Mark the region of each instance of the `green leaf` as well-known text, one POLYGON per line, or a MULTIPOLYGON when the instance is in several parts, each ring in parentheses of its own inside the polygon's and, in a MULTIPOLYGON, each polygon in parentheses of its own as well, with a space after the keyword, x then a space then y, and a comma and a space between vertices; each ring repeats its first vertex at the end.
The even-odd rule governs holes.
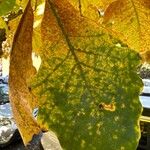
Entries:
POLYGON ((1 0, 0 3, 0 16, 7 14, 8 12, 12 10, 15 5, 16 0, 1 0))
POLYGON ((139 121, 139 117, 141 113, 141 105, 139 99, 139 94, 142 83, 136 72, 136 67, 140 64, 140 59, 137 53, 125 47, 118 47, 118 44, 114 44, 114 39, 108 35, 104 34, 96 24, 80 16, 80 12, 75 9, 67 0, 54 0, 56 1, 46 0, 45 12, 42 23, 42 28, 41 28, 43 48, 40 52, 42 60, 42 64, 36 78, 34 79, 33 84, 34 91, 40 100, 39 119, 48 125, 49 129, 53 130, 57 134, 63 148, 67 150, 79 150, 83 149, 88 150, 95 150, 99 149, 104 150, 135 150, 140 136, 139 121))

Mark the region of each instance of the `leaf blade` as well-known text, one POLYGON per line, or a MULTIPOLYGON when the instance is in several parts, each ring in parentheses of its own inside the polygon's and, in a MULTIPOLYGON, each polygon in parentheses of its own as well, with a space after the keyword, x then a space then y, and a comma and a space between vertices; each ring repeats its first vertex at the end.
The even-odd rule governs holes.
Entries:
POLYGON ((10 68, 9 77, 10 95, 11 105, 12 105, 14 117, 19 130, 23 139, 25 146, 30 140, 31 142, 33 134, 38 134, 41 130, 37 123, 35 119, 33 118, 32 113, 33 108, 35 108, 35 105, 33 104, 35 100, 31 92, 30 91, 28 83, 30 79, 34 75, 35 71, 32 64, 32 57, 31 59, 32 51, 32 42, 33 22, 33 11, 31 5, 30 0, 29 0, 28 4, 25 10, 18 27, 16 33, 14 37, 11 54, 10 59, 10 68), (26 41, 26 43, 23 42, 26 41))
POLYGON ((42 64, 33 85, 36 94, 39 95, 40 103, 39 115, 40 119, 56 132, 61 143, 64 149, 88 149, 92 150, 100 148, 103 150, 110 149, 114 150, 125 149, 135 149, 137 145, 139 136, 139 128, 138 121, 141 110, 141 106, 138 98, 138 94, 141 86, 141 82, 135 72, 135 68, 139 63, 139 57, 136 53, 124 47, 119 48, 113 44, 113 40, 108 42, 109 37, 99 30, 99 28, 93 23, 81 17, 79 12, 66 0, 57 0, 53 1, 46 1, 45 12, 42 24, 42 29, 43 51, 41 51, 42 64), (132 115, 127 119, 121 116, 130 115, 132 115), (113 135, 113 141, 109 136, 109 135, 113 135), (137 86, 132 86, 135 81, 137 86), (128 90, 127 86, 130 84, 131 86, 128 90), (122 129, 122 133, 118 130, 116 129, 122 129), (130 105, 130 109, 126 106, 130 105), (132 132, 132 136, 128 134, 132 132), (120 142, 119 139, 123 139, 120 142))
POLYGON ((15 5, 15 0, 4 0, 0 1, 0 16, 6 15, 8 12, 12 10, 15 5))
POLYGON ((150 15, 150 8, 149 1, 147 0, 124 0, 126 1, 120 0, 118 0, 110 4, 106 10, 104 18, 104 23, 108 25, 111 29, 121 34, 119 36, 124 42, 128 44, 128 46, 132 48, 140 53, 144 53, 146 54, 147 50, 148 52, 150 47, 149 40, 150 40, 149 33, 150 29, 148 23, 149 25, 150 20, 148 16, 150 15))

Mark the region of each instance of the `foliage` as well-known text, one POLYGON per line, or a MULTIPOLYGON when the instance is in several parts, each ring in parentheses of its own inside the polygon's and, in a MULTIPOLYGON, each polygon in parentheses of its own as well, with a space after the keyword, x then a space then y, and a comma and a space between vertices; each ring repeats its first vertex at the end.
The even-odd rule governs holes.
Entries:
POLYGON ((41 130, 37 124, 35 120, 32 115, 33 108, 38 107, 35 105, 36 101, 34 97, 30 91, 28 84, 29 81, 35 73, 35 69, 32 65, 32 57, 31 59, 32 51, 32 42, 33 22, 33 12, 30 1, 29 2, 27 6, 21 19, 14 38, 11 52, 10 63, 10 75, 9 79, 10 95, 11 102, 13 110, 14 117, 20 132, 23 138, 25 144, 32 140, 32 136, 35 134, 39 133, 41 130), (26 41, 26 43, 23 42, 26 41))
POLYGON ((119 32, 121 32, 120 33, 119 37, 126 42, 129 46, 135 50, 139 51, 146 54, 149 50, 150 48, 150 35, 149 37, 150 29, 150 25, 149 27, 150 19, 150 4, 149 0, 117 0, 110 4, 106 11, 105 10, 104 23, 106 24, 113 30, 119 32))
POLYGON ((124 47, 118 48, 109 37, 99 30, 98 26, 85 19, 84 20, 68 2, 64 0, 62 1, 55 1, 55 3, 47 2, 42 24, 42 29, 43 51, 41 51, 41 57, 43 62, 34 85, 37 89, 41 105, 39 114, 40 120, 47 123, 50 129, 56 132, 61 143, 64 149, 82 149, 91 150, 100 148, 104 150, 109 149, 115 150, 124 149, 136 149, 137 142, 139 137, 137 120, 141 111, 141 107, 138 101, 138 96, 140 84, 141 83, 136 74, 136 67, 139 63, 139 58, 136 53, 124 47), (130 116, 128 119, 121 116, 130 116), (112 134, 112 138, 108 137, 112 134), (129 88, 128 85, 132 85, 129 88))
POLYGON ((8 12, 12 10, 15 5, 15 0, 1 0, 0 3, 0 16, 7 14, 8 12))
POLYGON ((108 31, 110 33, 122 40, 125 43, 131 48, 141 53, 142 56, 144 60, 149 61, 150 55, 149 48, 150 50, 150 35, 149 37, 150 29, 149 25, 150 21, 150 4, 149 0, 98 0, 94 0, 94 2, 89 0, 69 0, 70 3, 81 12, 81 14, 88 18, 93 20, 99 22, 100 26, 101 26, 105 27, 108 31))
POLYGON ((44 14, 37 11, 43 4, 44 0, 39 1, 33 0, 26 5, 28 1, 22 0, 21 3, 17 0, 17 4, 22 6, 24 12, 22 17, 15 20, 15 23, 9 24, 13 32, 17 29, 14 39, 11 53, 10 72, 10 96, 15 119, 26 145, 31 139, 33 134, 38 134, 41 130, 38 124, 32 117, 32 109, 36 100, 31 101, 33 97, 39 99, 39 122, 46 125, 57 134, 60 141, 64 149, 84 149, 88 150, 100 149, 104 150, 108 149, 113 150, 132 150, 136 149, 139 137, 139 117, 141 113, 141 105, 139 101, 139 94, 142 83, 136 72, 137 67, 140 63, 140 58, 138 52, 144 56, 148 54, 149 46, 149 15, 150 9, 148 0, 96 0, 92 1, 88 0, 46 0, 44 14), (41 68, 35 77, 31 59, 32 45, 34 50, 38 52, 42 60, 41 68), (33 9, 34 11, 35 20, 33 20, 33 9), (32 1, 32 9, 30 3, 32 1))

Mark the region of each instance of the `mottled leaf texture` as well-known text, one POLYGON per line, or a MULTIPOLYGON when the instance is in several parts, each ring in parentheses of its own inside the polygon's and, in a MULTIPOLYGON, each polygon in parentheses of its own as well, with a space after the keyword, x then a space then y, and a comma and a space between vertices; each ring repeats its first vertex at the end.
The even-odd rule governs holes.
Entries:
POLYGON ((107 8, 107 6, 112 2, 117 0, 93 0, 95 1, 87 0, 68 0, 80 13, 80 15, 87 17, 90 19, 100 19, 100 16, 103 16, 105 8, 107 8))
POLYGON ((5 15, 10 11, 12 10, 15 4, 15 0, 0 0, 0 16, 5 15))
POLYGON ((145 52, 150 50, 150 24, 150 1, 148 0, 117 0, 114 2, 112 2, 106 10, 104 18, 104 23, 108 24, 106 25, 108 26, 115 31, 120 33, 120 38, 132 48, 135 50, 140 51, 143 55, 143 53, 147 53, 149 52, 145 52))
POLYGON ((11 54, 10 59, 10 72, 9 77, 10 77, 9 81, 10 91, 10 98, 14 116, 16 123, 20 132, 24 142, 26 144, 31 140, 33 135, 39 133, 40 129, 36 122, 36 121, 32 116, 32 108, 35 107, 33 100, 34 101, 35 101, 34 97, 31 92, 31 90, 28 84, 29 80, 34 76, 35 70, 32 65, 32 61, 31 57, 32 51, 32 40, 33 20, 33 13, 31 5, 30 0, 29 0, 28 4, 26 8, 19 24, 18 28, 14 37, 11 54))
POLYGON ((41 52, 42 63, 39 71, 33 83, 34 92, 37 94, 40 101, 39 114, 39 119, 48 125, 50 129, 54 131, 57 135, 64 150, 117 150, 135 150, 139 139, 139 116, 141 112, 141 105, 138 96, 142 84, 136 73, 136 68, 140 61, 139 57, 137 53, 125 47, 116 45, 115 41, 112 37, 101 32, 98 25, 80 16, 80 11, 78 11, 66 0, 46 0, 45 12, 44 15, 41 28, 43 48, 41 52))

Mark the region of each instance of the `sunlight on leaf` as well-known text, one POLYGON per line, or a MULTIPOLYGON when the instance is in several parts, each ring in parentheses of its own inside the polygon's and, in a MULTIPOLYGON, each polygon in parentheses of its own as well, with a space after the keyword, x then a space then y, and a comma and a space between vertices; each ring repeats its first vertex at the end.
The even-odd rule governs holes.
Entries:
MULTIPOLYGON (((27 5, 29 0, 16 0, 16 4, 23 8, 24 9, 25 9, 27 5)), ((46 0, 32 0, 31 3, 33 9, 36 10, 36 7, 40 4, 44 2, 46 0)))
POLYGON ((37 75, 34 79, 32 87, 34 92, 40 101, 39 116, 40 120, 47 124, 57 135, 63 148, 69 150, 69 149, 76 150, 80 149, 91 150, 101 149, 102 150, 135 150, 138 143, 140 133, 139 124, 139 117, 141 113, 141 105, 138 97, 142 83, 136 72, 136 68, 140 62, 140 58, 138 54, 119 43, 110 36, 103 33, 100 29, 98 25, 82 17, 80 11, 74 7, 66 0, 46 0, 45 12, 43 18, 41 30, 43 47, 40 52, 42 63, 39 71, 37 75))
POLYGON ((98 20, 98 22, 100 22, 104 14, 104 12, 107 7, 111 2, 115 1, 117 0, 93 0, 95 1, 87 0, 68 0, 72 5, 72 6, 80 12, 80 15, 86 17, 90 19, 98 20))
POLYGON ((25 9, 29 1, 30 0, 16 0, 16 4, 23 8, 24 9, 25 9))
POLYGON ((9 75, 10 79, 9 78, 10 94, 10 98, 14 116, 17 126, 20 132, 24 142, 26 144, 30 141, 31 141, 32 137, 34 134, 38 134, 40 132, 40 128, 37 124, 35 119, 32 116, 32 112, 33 108, 37 107, 37 102, 34 95, 32 93, 30 87, 28 83, 35 73, 35 69, 33 68, 31 56, 32 52, 32 42, 33 22, 33 9, 32 11, 30 0, 20 21, 18 28, 14 37, 11 54, 10 59, 10 71, 9 75))
POLYGON ((81 16, 85 16, 91 18, 98 18, 99 16, 99 12, 98 12, 101 7, 102 9, 103 3, 99 0, 93 0, 95 1, 87 0, 68 0, 74 7, 76 9, 79 11, 81 16))
POLYGON ((4 28, 7 29, 6 22, 5 24, 4 18, 3 20, 0 16, 0 28, 4 28))
POLYGON ((10 11, 12 10, 15 5, 15 0, 1 0, 0 3, 0 16, 5 15, 10 11))
POLYGON ((34 21, 35 19, 34 23, 33 27, 34 27, 33 35, 33 39, 32 43, 33 49, 34 52, 39 53, 39 51, 40 51, 42 47, 41 38, 41 24, 44 12, 45 5, 44 1, 43 3, 40 3, 37 7, 34 13, 34 21))
POLYGON ((121 34, 120 35, 119 38, 129 45, 128 46, 141 53, 142 53, 142 57, 143 55, 148 53, 146 52, 150 50, 150 35, 149 37, 150 31, 150 25, 149 27, 150 21, 150 1, 148 0, 115 0, 117 1, 111 3, 107 9, 106 9, 104 18, 104 22, 106 25, 108 27, 114 31, 115 31, 121 34))

